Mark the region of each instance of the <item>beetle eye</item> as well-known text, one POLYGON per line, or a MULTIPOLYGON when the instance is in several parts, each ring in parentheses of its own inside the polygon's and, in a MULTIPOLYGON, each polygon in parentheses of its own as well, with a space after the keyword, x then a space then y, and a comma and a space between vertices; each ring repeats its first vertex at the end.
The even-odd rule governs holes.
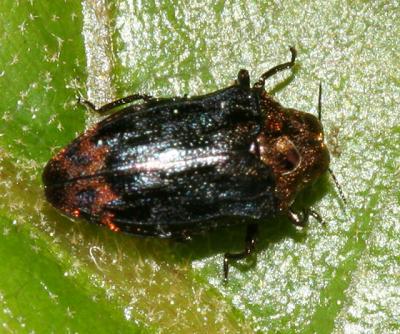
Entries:
POLYGON ((299 153, 295 147, 293 146, 292 148, 287 151, 282 161, 282 166, 285 173, 289 173, 296 169, 298 166, 300 162, 301 158, 299 153))
POLYGON ((276 143, 276 149, 280 157, 280 162, 279 162, 281 170, 285 174, 289 173, 296 169, 299 165, 301 160, 301 156, 296 147, 290 139, 285 136, 279 139, 276 143))

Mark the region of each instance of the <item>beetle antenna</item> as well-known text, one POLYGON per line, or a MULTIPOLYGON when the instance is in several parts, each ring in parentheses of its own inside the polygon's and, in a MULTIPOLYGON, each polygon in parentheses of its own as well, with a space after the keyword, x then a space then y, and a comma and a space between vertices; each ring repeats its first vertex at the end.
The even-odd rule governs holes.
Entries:
POLYGON ((318 118, 321 123, 322 107, 322 84, 320 81, 319 86, 318 103, 318 118))
POLYGON ((331 168, 329 168, 328 171, 330 174, 335 184, 339 194, 339 196, 346 207, 347 205, 347 200, 338 181, 336 177, 331 168))
MULTIPOLYGON (((341 199, 344 205, 347 206, 347 202, 346 197, 345 197, 341 187, 336 177, 331 168, 328 168, 328 172, 329 172, 334 182, 339 194, 339 196, 341 199)), ((320 81, 319 85, 318 104, 318 118, 321 123, 322 113, 322 84, 320 81)))

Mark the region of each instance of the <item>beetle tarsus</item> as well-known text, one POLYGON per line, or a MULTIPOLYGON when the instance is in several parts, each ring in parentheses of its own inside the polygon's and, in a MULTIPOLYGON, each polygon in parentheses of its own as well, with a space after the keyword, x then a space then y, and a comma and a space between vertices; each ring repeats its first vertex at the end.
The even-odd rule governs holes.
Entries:
POLYGON ((96 107, 93 103, 89 101, 84 99, 79 95, 77 98, 77 103, 82 105, 91 110, 92 111, 96 111, 96 107))
POLYGON ((227 282, 229 270, 229 261, 232 260, 237 260, 245 258, 251 255, 255 249, 256 239, 258 232, 258 224, 248 224, 247 227, 245 241, 245 247, 244 251, 237 253, 225 253, 223 263, 224 281, 227 282))
POLYGON ((309 208, 305 210, 309 211, 308 212, 308 214, 315 218, 317 221, 323 225, 326 225, 326 223, 318 212, 310 208, 309 208))

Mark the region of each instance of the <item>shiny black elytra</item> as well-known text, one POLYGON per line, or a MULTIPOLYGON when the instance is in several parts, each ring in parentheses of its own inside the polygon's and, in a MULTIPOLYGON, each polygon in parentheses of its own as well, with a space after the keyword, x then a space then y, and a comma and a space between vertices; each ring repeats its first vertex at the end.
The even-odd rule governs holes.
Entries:
POLYGON ((229 219, 217 219, 223 217, 242 217, 251 218, 247 225, 244 251, 239 253, 227 253, 224 257, 224 277, 227 278, 229 259, 242 259, 254 250, 258 224, 261 218, 267 218, 282 214, 287 215, 294 224, 303 225, 305 218, 300 218, 291 208, 297 193, 316 180, 329 168, 329 154, 324 142, 323 129, 318 119, 310 114, 283 107, 264 91, 265 80, 277 73, 294 65, 296 56, 295 48, 290 48, 292 56, 290 61, 279 65, 269 70, 251 88, 248 71, 240 69, 236 84, 206 95, 193 97, 154 98, 150 96, 135 94, 113 102, 98 109, 88 101, 81 102, 99 113, 115 112, 78 137, 51 159, 43 171, 43 181, 47 200, 64 214, 108 226, 112 231, 121 231, 135 235, 168 238, 188 238, 192 235, 223 225, 229 225, 229 219), (142 104, 129 104, 137 100, 143 100, 142 104))

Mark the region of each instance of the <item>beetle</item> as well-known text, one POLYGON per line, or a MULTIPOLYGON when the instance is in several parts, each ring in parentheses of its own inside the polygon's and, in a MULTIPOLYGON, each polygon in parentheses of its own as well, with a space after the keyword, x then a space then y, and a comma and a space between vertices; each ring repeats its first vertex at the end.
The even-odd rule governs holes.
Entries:
POLYGON ((74 140, 51 159, 45 167, 42 176, 46 199, 64 214, 71 217, 80 217, 94 223, 105 225, 113 231, 121 231, 135 235, 165 238, 187 239, 193 235, 217 227, 230 225, 229 219, 218 219, 224 217, 248 217, 244 251, 237 253, 226 253, 223 258, 224 278, 228 277, 228 265, 230 260, 244 258, 254 250, 258 226, 262 219, 284 214, 296 225, 303 225, 307 215, 301 215, 292 209, 292 204, 300 191, 317 180, 329 168, 330 156, 324 141, 323 128, 319 119, 311 114, 283 106, 264 91, 265 81, 277 73, 294 66, 297 52, 291 47, 291 60, 271 68, 251 87, 248 70, 241 69, 234 84, 206 95, 190 97, 155 98, 147 95, 134 94, 107 104, 97 109, 90 101, 81 101, 89 108, 102 114, 113 112, 74 140))

